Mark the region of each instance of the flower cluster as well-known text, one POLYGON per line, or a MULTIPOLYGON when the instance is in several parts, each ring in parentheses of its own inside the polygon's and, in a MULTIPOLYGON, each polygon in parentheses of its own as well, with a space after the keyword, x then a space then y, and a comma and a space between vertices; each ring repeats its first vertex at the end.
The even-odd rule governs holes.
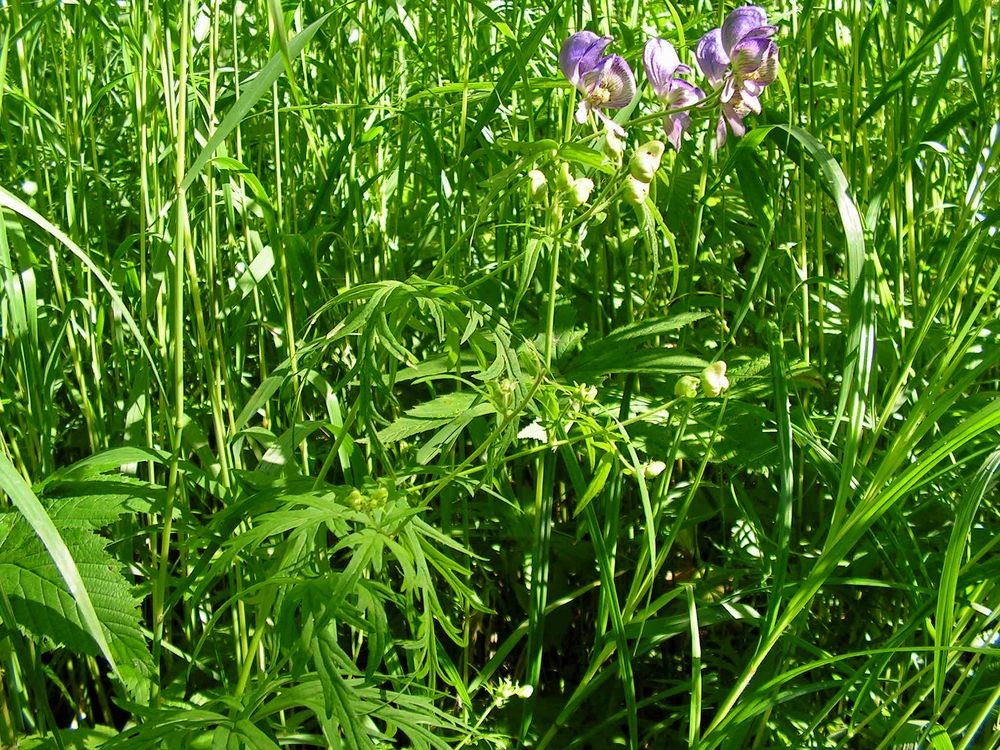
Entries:
POLYGON ((630 172, 626 181, 625 197, 628 202, 637 206, 642 205, 645 201, 649 191, 649 186, 659 168, 662 157, 665 150, 664 144, 658 140, 652 140, 637 148, 629 164, 630 172))
MULTIPOLYGON (((718 96, 721 112, 716 130, 719 146, 725 142, 728 127, 737 138, 745 133, 744 116, 762 111, 759 97, 764 88, 776 79, 778 64, 778 46, 772 39, 777 27, 767 25, 766 12, 759 6, 747 5, 732 11, 721 26, 705 34, 697 45, 696 56, 699 67, 718 96)), ((620 55, 603 53, 614 39, 585 30, 570 36, 562 46, 559 57, 560 70, 583 96, 576 113, 576 121, 583 124, 592 113, 605 124, 609 138, 617 142, 624 134, 621 126, 611 120, 604 110, 625 108, 633 101, 636 91, 635 77, 627 62, 620 55)), ((692 73, 691 67, 682 63, 674 47, 666 40, 653 38, 646 43, 643 55, 645 74, 657 99, 669 109, 662 122, 667 141, 679 152, 683 134, 691 128, 691 110, 706 99, 705 91, 681 76, 692 73)))
POLYGON ((759 114, 761 110, 759 96, 765 87, 775 80, 778 67, 778 46, 770 37, 777 31, 775 26, 767 25, 766 12, 758 6, 744 6, 731 12, 720 27, 709 32, 699 41, 696 51, 698 64, 714 89, 721 90, 720 98, 722 114, 717 124, 717 138, 720 146, 726 141, 726 125, 739 138, 747 131, 742 119, 750 113, 759 114))
POLYGON ((729 389, 730 382, 726 374, 728 365, 725 361, 719 360, 707 366, 701 373, 700 378, 692 375, 681 376, 675 384, 674 393, 678 398, 692 399, 697 397, 700 388, 706 397, 717 397, 729 389))
POLYGON ((382 486, 371 488, 369 492, 365 493, 354 487, 346 498, 346 504, 353 510, 360 513, 366 513, 374 511, 385 506, 390 497, 389 490, 382 486))

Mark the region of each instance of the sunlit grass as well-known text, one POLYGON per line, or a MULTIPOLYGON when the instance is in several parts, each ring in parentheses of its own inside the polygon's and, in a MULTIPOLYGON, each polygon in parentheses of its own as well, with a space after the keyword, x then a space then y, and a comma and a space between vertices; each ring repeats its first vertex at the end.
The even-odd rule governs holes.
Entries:
POLYGON ((645 197, 627 179, 634 149, 664 132, 640 59, 648 36, 666 38, 692 66, 697 43, 733 6, 620 3, 182 3, 0 3, 0 676, 0 746, 462 748, 996 747, 1000 739, 997 361, 1000 357, 997 24, 992 3, 767 5, 782 65, 746 135, 715 147, 716 114, 699 111, 679 153, 668 147, 645 197), (573 120, 580 96, 558 70, 562 41, 581 28, 616 37, 612 48, 637 70, 639 98, 613 115, 627 130, 620 162, 599 126, 573 120))

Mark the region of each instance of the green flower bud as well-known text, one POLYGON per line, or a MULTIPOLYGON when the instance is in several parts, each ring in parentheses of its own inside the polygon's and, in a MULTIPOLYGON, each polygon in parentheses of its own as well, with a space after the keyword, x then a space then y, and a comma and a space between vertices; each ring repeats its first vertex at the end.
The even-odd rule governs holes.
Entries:
POLYGON ((701 376, 701 386, 704 393, 710 397, 716 397, 720 395, 729 388, 730 383, 725 374, 727 369, 727 363, 720 360, 706 367, 701 376))
POLYGON ((651 479, 659 476, 666 468, 666 464, 662 461, 656 460, 658 461, 653 461, 643 466, 643 476, 647 479, 651 479))
POLYGON ((675 397, 692 399, 698 396, 699 380, 696 376, 686 375, 678 379, 674 389, 675 397))
POLYGON ((384 506, 388 500, 389 496, 389 491, 384 487, 379 487, 371 492, 370 498, 371 506, 374 508, 379 508, 384 506))
POLYGON ((609 126, 606 130, 603 151, 615 164, 620 164, 625 150, 625 143, 617 131, 609 126))
POLYGON ((638 180, 648 183, 652 181, 659 166, 665 149, 664 142, 657 140, 651 140, 637 149, 630 161, 630 173, 638 180))
POLYGON ((569 163, 563 162, 560 165, 560 170, 556 178, 556 185, 560 192, 568 192, 572 191, 574 183, 574 179, 571 173, 569 163))
POLYGON ((594 187, 593 181, 585 177, 575 179, 569 198, 570 205, 573 207, 581 206, 587 202, 594 187))
POLYGON ((354 510, 360 512, 366 509, 368 498, 355 488, 351 492, 348 496, 347 501, 348 506, 354 510))
POLYGON ((648 196, 649 190, 649 183, 642 181, 631 175, 626 178, 626 182, 624 196, 627 203, 636 206, 640 206, 644 204, 648 196))
POLYGON ((548 191, 547 180, 545 174, 541 171, 537 169, 533 169, 528 172, 528 185, 529 197, 535 202, 542 202, 546 196, 548 191))

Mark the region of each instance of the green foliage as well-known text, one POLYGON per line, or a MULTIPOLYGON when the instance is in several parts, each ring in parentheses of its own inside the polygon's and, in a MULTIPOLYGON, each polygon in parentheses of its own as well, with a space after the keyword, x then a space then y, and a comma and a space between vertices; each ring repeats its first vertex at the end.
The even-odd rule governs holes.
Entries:
POLYGON ((1000 737, 998 511, 1000 316, 997 255, 999 122, 996 9, 988 2, 767 5, 783 67, 745 137, 714 146, 715 114, 692 109, 694 127, 637 200, 625 200, 633 149, 664 132, 643 74, 637 103, 615 114, 628 133, 617 156, 602 128, 574 121, 578 96, 557 68, 561 41, 581 28, 616 37, 614 49, 638 64, 648 33, 670 40, 689 64, 699 38, 733 8, 715 3, 265 2, 0 3, 0 681, 0 746, 67 748, 487 748, 994 747, 1000 737))

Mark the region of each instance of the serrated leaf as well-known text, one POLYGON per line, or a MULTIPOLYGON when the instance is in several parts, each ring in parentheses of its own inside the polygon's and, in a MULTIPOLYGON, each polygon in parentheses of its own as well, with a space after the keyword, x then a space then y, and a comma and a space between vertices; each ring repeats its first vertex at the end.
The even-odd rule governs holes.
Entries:
POLYGON ((326 719, 331 720, 343 732, 345 743, 350 750, 374 749, 374 744, 366 731, 358 711, 359 703, 357 696, 348 689, 341 671, 346 658, 330 633, 325 631, 317 638, 313 639, 311 649, 314 663, 321 678, 326 719))
POLYGON ((443 395, 407 410, 404 415, 378 433, 378 439, 384 443, 395 442, 419 433, 443 427, 457 418, 465 419, 463 425, 475 417, 494 412, 492 405, 484 402, 474 406, 483 397, 479 393, 472 391, 462 391, 443 395))
POLYGON ((151 461, 161 464, 166 464, 170 457, 167 452, 138 447, 121 447, 107 450, 94 454, 54 472, 42 482, 40 486, 45 487, 54 482, 66 480, 77 480, 96 477, 113 469, 118 469, 125 465, 151 461))
POLYGON ((448 422, 418 450, 415 460, 422 465, 427 463, 443 448, 453 443, 461 432, 474 418, 494 413, 495 409, 491 403, 483 402, 460 414, 448 422))
MULTIPOLYGON (((7 513, 2 526, 10 529, 0 544, 0 587, 7 596, 19 627, 29 635, 39 639, 46 638, 76 653, 95 655, 99 652, 98 643, 84 623, 76 602, 52 558, 30 526, 19 514, 7 513)), ((121 573, 120 564, 106 549, 107 541, 90 529, 82 526, 60 526, 59 531, 68 546, 72 548, 81 580, 89 592, 95 614, 121 677, 130 695, 140 699, 147 696, 154 671, 152 660, 140 627, 138 603, 132 592, 133 588, 121 573)))
POLYGON ((143 481, 120 475, 112 477, 80 481, 47 483, 45 487, 45 493, 40 499, 45 505, 51 517, 61 526, 80 526, 98 530, 112 523, 126 513, 146 513, 154 506, 163 507, 165 489, 143 481))
MULTIPOLYGON (((91 594, 83 579, 80 571, 61 534, 33 492, 4 453, 0 452, 0 487, 5 491, 20 514, 18 520, 26 523, 44 546, 49 561, 53 563, 76 603, 85 630, 89 632, 116 674, 123 677, 95 610, 91 594)), ((10 543, 14 530, 7 536, 5 546, 10 543)))

